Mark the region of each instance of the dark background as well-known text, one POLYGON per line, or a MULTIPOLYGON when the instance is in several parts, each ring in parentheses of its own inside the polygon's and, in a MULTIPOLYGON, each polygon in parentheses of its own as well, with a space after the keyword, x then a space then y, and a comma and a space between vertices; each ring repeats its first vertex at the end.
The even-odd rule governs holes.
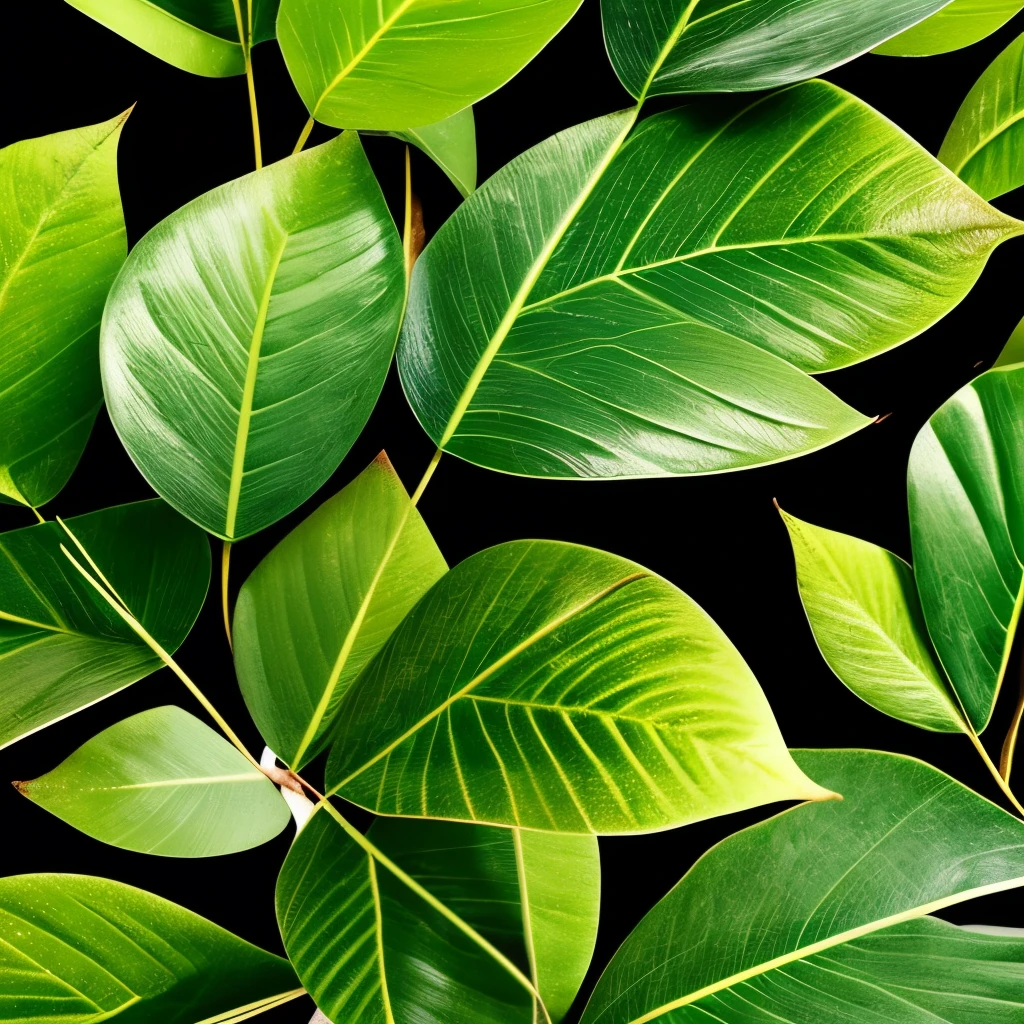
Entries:
MULTIPOLYGON (((924 758, 995 800, 999 793, 965 738, 930 734, 888 719, 859 701, 835 679, 817 652, 798 599, 789 544, 771 498, 802 518, 876 542, 910 558, 904 477, 910 445, 925 419, 951 394, 993 362, 1023 312, 1020 239, 998 249, 972 294, 940 324, 893 352, 827 377, 827 385, 866 414, 892 414, 885 422, 821 452, 782 465, 721 476, 630 482, 545 482, 506 477, 445 457, 420 507, 450 565, 494 543, 529 537, 569 540, 611 550, 661 573, 695 598, 727 632, 757 674, 791 746, 858 746, 905 752, 924 758)), ((7 13, 0 71, 0 144, 102 121, 137 102, 120 142, 120 176, 130 244, 181 204, 253 167, 245 78, 210 80, 179 72, 114 35, 59 0, 35 0, 7 13)), ((281 950, 273 909, 275 875, 290 843, 291 829, 270 844, 244 854, 201 860, 154 858, 114 849, 80 834, 0 785, 0 875, 45 871, 97 874, 128 882, 174 900, 269 949, 281 950)), ((564 127, 630 105, 603 52, 598 0, 586 0, 575 20, 516 80, 476 106, 481 181, 524 150, 564 127)), ((879 109, 934 154, 968 89, 995 56, 1024 28, 1022 15, 987 40, 960 52, 921 60, 865 56, 826 76, 879 109)), ((651 836, 603 839, 604 899, 601 934, 587 989, 630 928, 709 845, 774 810, 764 809, 651 836)), ((375 413, 341 468, 317 494, 282 522, 236 547, 233 557, 233 591, 278 540, 385 448, 411 491, 434 451, 409 409, 393 371, 375 413)), ((30 779, 52 768, 86 739, 129 714, 167 702, 203 712, 167 670, 0 753, 0 779, 30 779)), ((151 496, 102 412, 84 457, 71 482, 45 513, 68 516, 151 496)), ((216 582, 200 621, 177 657, 252 748, 263 749, 237 690, 220 618, 216 582)), ((289 154, 307 116, 288 78, 275 42, 258 46, 254 58, 266 161, 289 154)), ((413 150, 414 184, 423 201, 429 238, 460 200, 441 172, 413 150)), ((1019 891, 953 908, 946 915, 958 923, 1024 924, 1024 899, 1019 891)), ((368 138, 365 144, 396 217, 401 218, 403 149, 394 139, 368 138)), ((986 738, 996 758, 1015 697, 1019 654, 1014 654, 1001 706, 986 738)), ((259 1018, 270 1024, 307 1021, 313 1006, 305 999, 259 1018)), ((0 505, 0 531, 31 525, 30 511, 0 505)), ((1013 194, 996 203, 1007 212, 1024 215, 1024 199, 1013 194)), ((318 125, 310 144, 324 141, 333 133, 318 125)))

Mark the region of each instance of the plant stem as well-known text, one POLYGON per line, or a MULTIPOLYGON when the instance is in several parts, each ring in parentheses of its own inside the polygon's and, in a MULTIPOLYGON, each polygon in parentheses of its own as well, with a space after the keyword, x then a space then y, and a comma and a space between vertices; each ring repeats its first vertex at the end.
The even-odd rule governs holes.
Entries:
POLYGON ((311 116, 307 121, 303 129, 293 150, 292 155, 296 155, 302 151, 315 125, 315 119, 311 116))
POLYGON ((441 458, 444 453, 442 448, 438 448, 435 453, 412 497, 411 502, 415 508, 434 473, 441 458))
POLYGON ((1024 819, 1024 808, 1014 795, 1008 784, 992 761, 979 738, 973 728, 968 726, 968 737, 975 747, 1000 789, 1020 815, 1024 819))
POLYGON ((403 230, 403 246, 406 274, 406 297, 408 293, 414 260, 413 249, 413 209, 410 148, 406 144, 405 149, 405 210, 403 230))
POLYGON ((252 2, 248 0, 248 32, 243 22, 239 0, 232 0, 234 10, 239 41, 243 51, 250 106, 254 143, 255 163, 257 169, 261 169, 263 165, 258 113, 251 56, 252 42, 252 2))
POLYGON ((1003 779, 1009 784, 1009 780, 1012 769, 1015 749, 1022 719, 1024 715, 1024 650, 1022 650, 1019 671, 1019 697, 1012 721, 1002 748, 1000 764, 1000 773, 1003 779))
POLYGON ((221 570, 221 590, 223 621, 229 647, 233 654, 233 643, 229 607, 229 586, 230 558, 232 546, 232 542, 225 540, 223 544, 221 570))

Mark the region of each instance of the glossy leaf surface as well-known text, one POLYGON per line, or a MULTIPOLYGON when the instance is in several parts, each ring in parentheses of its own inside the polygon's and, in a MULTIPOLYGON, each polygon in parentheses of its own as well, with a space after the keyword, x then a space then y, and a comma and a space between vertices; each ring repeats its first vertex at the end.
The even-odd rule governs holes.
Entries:
POLYGON ((153 55, 185 71, 208 77, 223 77, 245 74, 245 56, 240 39, 248 37, 248 6, 252 11, 254 44, 274 37, 279 0, 241 0, 237 7, 233 0, 66 0, 69 4, 153 55), (238 17, 243 18, 241 34, 238 17))
POLYGON ((107 844, 139 852, 176 857, 203 857, 228 854, 258 846, 278 836, 290 819, 288 808, 274 784, 228 742, 195 717, 175 706, 166 706, 140 713, 113 725, 85 743, 58 767, 36 780, 16 784, 22 794, 81 831, 107 844))
MULTIPOLYGON (((843 794, 843 801, 803 805, 731 836, 706 853, 630 935, 606 969, 582 1018, 584 1024, 633 1024, 660 1019, 680 1024, 718 1019, 730 1024, 777 1019, 796 1007, 798 1024, 852 1020, 917 1024, 932 1020, 927 1004, 952 1006, 971 994, 971 968, 944 972, 943 991, 916 993, 908 983, 916 973, 937 977, 937 965, 924 960, 900 971, 894 951, 897 936, 928 945, 931 927, 914 920, 977 896, 1024 886, 1024 824, 925 763, 896 755, 865 751, 801 751, 796 759, 807 772, 843 794), (911 990, 892 993, 894 981, 911 990)), ((1020 965, 1016 965, 1014 997, 1020 999, 1020 965)), ((978 1019, 966 1014, 948 1019, 965 1022, 978 1019)), ((939 942, 956 942, 950 931, 939 942)), ((1012 1015, 992 1019, 1011 1022, 1012 1015)))
POLYGON ((590 964, 597 935, 601 882, 598 843, 594 836, 556 834, 443 821, 377 818, 367 837, 405 871, 463 919, 531 977, 554 1024, 569 1010, 590 964))
POLYGON ((97 363, 99 324, 107 293, 126 256, 125 228, 117 180, 117 145, 125 114, 104 123, 21 142, 0 149, 0 423, 0 500, 38 506, 53 498, 64 487, 80 457, 103 399, 97 363))
POLYGON ((958 112, 940 149, 939 158, 985 199, 993 199, 1024 184, 1024 51, 1024 35, 1008 46, 986 70, 971 90, 958 112))
POLYGON ((286 950, 303 984, 331 1021, 413 1024, 426 1020, 444 1021, 448 1024, 534 1024, 533 1001, 525 976, 518 978, 490 952, 493 948, 454 913, 419 888, 382 853, 369 852, 320 807, 299 833, 284 864, 277 885, 277 915, 286 950))
MULTIPOLYGON (((57 524, 46 523, 0 535, 0 747, 112 694, 158 669, 163 663, 83 579, 59 549, 72 544, 57 524)), ((67 520, 68 525, 137 618, 165 649, 173 653, 186 637, 205 600, 210 578, 210 555, 207 537, 158 499, 108 509, 67 520)))
POLYGON ((633 113, 615 114, 562 132, 513 161, 477 190, 440 229, 416 265, 398 360, 405 390, 419 419, 436 444, 468 461, 510 473, 549 477, 627 477, 722 472, 794 457, 829 445, 863 426, 867 420, 806 375, 862 361, 904 341, 943 316, 970 289, 993 246, 1022 227, 985 204, 933 158, 866 105, 827 83, 813 82, 770 95, 744 108, 736 99, 709 101, 650 117, 626 139, 633 113))
POLYGON ((392 0, 351 0, 342 4, 311 0, 281 0, 277 35, 292 79, 310 114, 319 121, 336 127, 389 130, 404 129, 439 122, 490 94, 523 68, 571 18, 582 0, 392 0))
POLYGON ((604 29, 609 55, 622 84, 637 98, 680 93, 751 91, 775 87, 810 78, 848 61, 942 9, 949 0, 790 0, 602 0, 604 29))
POLYGON ((877 48, 875 52, 891 56, 928 56, 963 48, 981 40, 996 31, 1024 8, 1022 0, 954 0, 950 4, 929 18, 877 48))
POLYGON ((111 292, 104 318, 101 347, 104 387, 113 423, 137 466, 165 500, 210 532, 233 541, 255 533, 293 510, 330 476, 359 434, 380 392, 392 355, 403 305, 404 271, 400 239, 356 134, 349 134, 217 188, 175 212, 149 232, 134 249, 111 292))
POLYGON ((116 1020, 120 1024, 187 1024, 237 1019, 231 1011, 271 1007, 302 993, 292 969, 285 960, 256 947, 183 908, 144 891, 106 879, 76 875, 40 874, 0 878, 0 931, 5 941, 0 947, 0 998, 4 1020, 42 1024, 90 1024, 102 1020, 116 1020))
POLYGON ((915 441, 909 462, 908 483, 913 561, 928 631, 948 676, 954 684, 973 727, 980 733, 988 723, 1005 673, 1024 595, 1024 368, 990 370, 959 391, 932 416, 915 441))
POLYGON ((858 696, 885 714, 925 729, 943 732, 967 731, 963 717, 930 642, 912 570, 906 562, 885 549, 865 541, 809 524, 782 512, 794 551, 800 596, 820 651, 838 678, 858 696))
POLYGON ((567 832, 619 833, 655 830, 774 801, 827 797, 792 762, 763 693, 740 655, 713 621, 680 590, 634 563, 593 549, 546 540, 503 544, 470 557, 450 572, 419 602, 347 693, 337 715, 338 728, 325 780, 333 792, 380 813, 488 822, 567 832))
POLYGON ((391 132, 390 134, 417 147, 429 156, 448 176, 464 197, 468 197, 476 188, 478 171, 475 120, 472 106, 440 122, 423 127, 391 132))
POLYGON ((241 589, 236 606, 233 632, 236 669, 244 698, 264 738, 281 759, 297 770, 323 750, 344 692, 415 603, 447 571, 447 564, 384 453, 364 472, 293 531, 265 558, 241 589))

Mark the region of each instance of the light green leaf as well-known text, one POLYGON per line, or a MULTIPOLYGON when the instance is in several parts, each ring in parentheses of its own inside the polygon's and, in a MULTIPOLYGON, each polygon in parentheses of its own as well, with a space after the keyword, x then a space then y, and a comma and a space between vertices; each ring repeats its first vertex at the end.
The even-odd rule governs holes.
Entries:
POLYGON ((472 106, 465 109, 442 121, 425 127, 389 132, 392 136, 416 146, 429 156, 448 176, 464 197, 468 197, 477 187, 477 151, 475 121, 472 106))
POLYGON ((1013 366, 1024 362, 1024 319, 1017 326, 993 365, 994 368, 1013 366))
POLYGON ((1024 597, 1024 367, 991 370, 961 389, 938 410, 919 433, 912 450, 908 472, 911 537, 916 578, 929 634, 975 730, 980 733, 988 724, 1005 672, 1024 597))
POLYGON ((962 48, 977 42, 995 32, 1024 8, 1023 0, 955 0, 931 17, 877 48, 876 53, 892 56, 929 56, 962 48))
POLYGON ((351 0, 342 4, 311 0, 281 0, 277 35, 292 79, 312 118, 335 127, 389 130, 405 129, 441 121, 490 94, 519 72, 564 27, 582 0, 394 0, 351 0))
POLYGON ((661 1019, 677 1024, 736 1024, 784 1019, 799 1024, 838 1024, 849 1021, 900 1024, 935 1022, 928 1007, 955 1009, 951 1022, 986 1020, 1008 1024, 1020 1015, 1010 1006, 998 1017, 989 997, 1006 994, 1019 1003, 1024 992, 1024 969, 969 963, 970 952, 1010 948, 916 919, 978 896, 1024 886, 1024 824, 925 763, 897 755, 865 751, 801 751, 794 756, 804 769, 843 794, 843 801, 800 806, 729 837, 705 854, 625 941, 602 976, 582 1018, 584 1024, 636 1024, 661 1019), (940 967, 933 955, 960 953, 965 963, 940 967), (919 991, 912 981, 921 975, 935 981, 935 991, 919 991))
POLYGON ((297 771, 325 748, 344 692, 420 597, 447 571, 447 565, 384 452, 362 474, 292 531, 261 563, 241 589, 236 607, 233 632, 236 670, 244 698, 264 738, 278 756, 297 771))
POLYGON ((554 1024, 569 1010, 590 964, 597 935, 600 900, 600 865, 597 839, 593 836, 546 833, 444 821, 380 818, 370 827, 368 839, 531 977, 554 1024))
POLYGON ((791 760, 764 695, 738 652, 708 616, 680 590, 636 564, 599 550, 549 541, 522 541, 499 545, 471 557, 449 572, 414 608, 345 695, 337 715, 337 731, 325 778, 331 791, 379 813, 476 821, 566 832, 605 834, 653 831, 779 800, 829 798, 791 760))
POLYGON ((825 82, 812 82, 770 95, 744 108, 736 99, 707 101, 651 117, 629 134, 635 111, 598 119, 555 136, 510 163, 473 194, 438 232, 416 264, 398 360, 405 391, 421 423, 438 446, 468 461, 510 473, 548 477, 629 477, 720 472, 792 458, 836 442, 869 422, 806 375, 855 363, 898 345, 939 319, 970 290, 994 245, 1024 228, 989 206, 895 127, 852 96, 825 82))
POLYGON ((404 296, 404 266, 400 239, 356 134, 346 132, 333 141, 221 186, 183 207, 151 230, 135 247, 111 292, 103 320, 101 353, 104 387, 113 423, 134 461, 155 489, 178 510, 217 536, 235 541, 263 529, 297 507, 333 473, 365 424, 385 379, 400 321, 404 296))
POLYGON ((178 707, 166 706, 139 713, 108 728, 85 743, 57 768, 36 780, 14 784, 22 794, 81 831, 107 844, 139 852, 176 857, 207 857, 237 852, 263 844, 278 835, 289 822, 289 810, 272 782, 229 743, 202 722, 178 707))
POLYGON ((224 77, 245 74, 245 54, 242 41, 248 39, 248 7, 253 11, 252 40, 254 44, 274 37, 279 0, 215 0, 66 0, 69 4, 153 55, 185 71, 208 77, 224 77))
POLYGON ((127 113, 105 123, 20 142, 0 150, 0 423, 0 501, 39 506, 51 500, 64 486, 80 458, 103 398, 97 364, 99 323, 107 293, 126 256, 126 235, 117 179, 117 144, 127 113))
POLYGON ((682 93, 752 91, 780 86, 816 76, 848 61, 942 9, 950 0, 715 0, 602 0, 604 30, 609 56, 622 84, 637 98, 682 93))
MULTIPOLYGON (((162 667, 162 662, 75 570, 61 551, 61 545, 73 546, 57 524, 46 523, 0 535, 0 748, 112 694, 162 667)), ((211 577, 208 538, 160 500, 153 500, 103 510, 67 520, 69 527, 134 614, 165 649, 173 653, 184 640, 202 607, 211 577)))
POLYGON ((794 551, 801 600, 821 653, 840 680, 862 699, 884 713, 918 727, 939 732, 968 732, 967 726, 929 640, 911 566, 891 552, 862 540, 815 526, 782 512, 794 551))
POLYGON ((243 1019, 241 1011, 269 1009, 303 994, 288 962, 252 945, 183 908, 142 890, 106 879, 76 875, 40 874, 0 878, 0 997, 2 1020, 29 1024, 90 1024, 113 1019, 120 1024, 213 1024, 243 1019))

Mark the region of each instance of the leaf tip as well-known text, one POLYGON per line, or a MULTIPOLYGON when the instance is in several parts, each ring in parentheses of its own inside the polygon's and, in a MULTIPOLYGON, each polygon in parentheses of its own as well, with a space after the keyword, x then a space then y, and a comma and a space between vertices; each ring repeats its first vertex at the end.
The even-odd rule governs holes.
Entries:
POLYGON ((12 786, 20 795, 28 797, 29 795, 29 791, 30 781, 12 781, 12 786))
POLYGON ((377 467, 394 476, 397 477, 397 473, 385 450, 381 450, 377 456, 373 460, 372 465, 377 467))
POLYGON ((891 411, 887 413, 876 417, 871 421, 873 425, 878 425, 882 423, 891 417, 893 414, 891 411))

